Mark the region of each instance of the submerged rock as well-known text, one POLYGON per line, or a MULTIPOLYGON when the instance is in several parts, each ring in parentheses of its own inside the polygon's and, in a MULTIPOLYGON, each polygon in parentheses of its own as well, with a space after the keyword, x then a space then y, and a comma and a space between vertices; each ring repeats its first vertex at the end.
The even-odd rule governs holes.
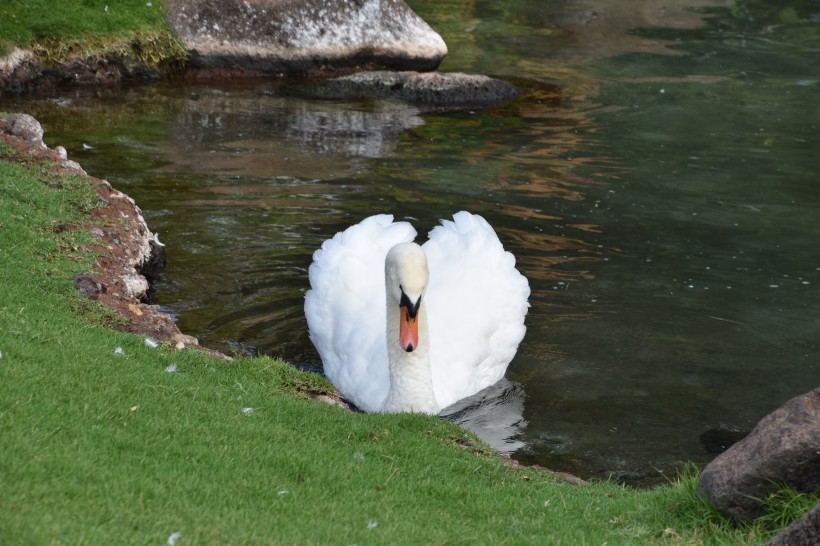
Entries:
POLYGON ((274 73, 306 73, 332 70, 345 67, 370 66, 407 70, 435 70, 448 51, 441 37, 434 31, 401 0, 167 0, 167 20, 191 53, 191 66, 212 69, 238 69, 274 73))
POLYGON ((807 393, 791 399, 781 407, 762 419, 746 438, 736 443, 705 467, 698 485, 698 493, 707 498, 718 511, 739 521, 748 521, 763 514, 764 508, 761 500, 785 485, 801 492, 820 492, 820 387, 807 393))
POLYGON ((748 433, 748 431, 741 431, 718 427, 703 432, 699 437, 700 441, 706 452, 712 455, 717 455, 724 452, 733 445, 744 438, 748 433))
POLYGON ((293 87, 302 93, 318 98, 346 99, 355 98, 392 98, 417 104, 448 107, 484 106, 506 101, 518 96, 520 91, 517 87, 507 82, 486 76, 460 73, 375 71, 357 73, 336 78, 319 80, 293 87))

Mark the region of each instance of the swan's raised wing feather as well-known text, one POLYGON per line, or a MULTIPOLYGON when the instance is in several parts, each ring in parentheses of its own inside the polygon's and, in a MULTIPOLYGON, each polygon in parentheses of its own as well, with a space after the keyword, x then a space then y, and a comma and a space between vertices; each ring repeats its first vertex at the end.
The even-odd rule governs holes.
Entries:
POLYGON ((423 246, 428 262, 430 281, 426 294, 430 329, 431 361, 436 398, 441 406, 445 407, 498 381, 503 375, 526 331, 524 324, 530 291, 527 279, 515 269, 515 257, 505 250, 493 229, 481 216, 459 211, 451 221, 444 221, 430 232, 429 239, 423 246))
POLYGON ((314 254, 309 271, 310 288, 305 297, 305 311, 310 337, 322 360, 325 373, 343 395, 364 411, 379 411, 389 390, 388 360, 385 337, 386 301, 384 270, 385 257, 390 248, 401 242, 413 241, 417 232, 406 222, 393 222, 392 215, 377 215, 370 217, 327 240, 314 254))

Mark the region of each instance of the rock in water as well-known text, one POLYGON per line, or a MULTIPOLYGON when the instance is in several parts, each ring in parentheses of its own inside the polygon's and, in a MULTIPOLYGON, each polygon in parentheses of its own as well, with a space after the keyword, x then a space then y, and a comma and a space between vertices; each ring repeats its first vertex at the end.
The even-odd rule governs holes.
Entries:
POLYGON ((411 71, 367 71, 330 79, 321 79, 295 85, 294 89, 299 91, 300 96, 311 96, 319 98, 345 99, 356 98, 392 98, 422 105, 441 107, 478 107, 500 103, 519 96, 520 90, 510 83, 482 75, 475 75, 460 73, 421 72, 411 71))
POLYGON ((761 420, 748 436, 714 459, 703 471, 698 486, 699 494, 707 498, 718 511, 739 521, 747 521, 762 515, 763 507, 758 499, 763 499, 786 484, 800 492, 820 492, 820 387, 807 393, 794 398, 761 420))
POLYGON ((167 19, 192 55, 191 62, 194 67, 216 69, 240 69, 272 73, 304 73, 333 70, 341 67, 372 66, 403 70, 435 70, 448 51, 441 37, 434 31, 401 0, 167 0, 167 19))

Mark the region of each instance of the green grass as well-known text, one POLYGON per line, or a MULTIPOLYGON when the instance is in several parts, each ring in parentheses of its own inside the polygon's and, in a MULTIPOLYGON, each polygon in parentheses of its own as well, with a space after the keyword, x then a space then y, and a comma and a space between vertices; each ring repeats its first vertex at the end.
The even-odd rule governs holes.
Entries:
POLYGON ((177 62, 185 58, 185 51, 165 22, 163 0, 54 0, 4 0, 0 6, 0 56, 7 54, 16 47, 31 49, 46 63, 57 64, 71 57, 79 57, 85 59, 127 57, 135 58, 152 67, 165 63, 177 62))
POLYGON ((165 544, 172 533, 181 532, 183 544, 760 544, 786 519, 737 528, 718 516, 695 495, 697 476, 692 471, 673 484, 652 490, 630 490, 608 482, 577 487, 557 481, 550 474, 527 469, 510 470, 486 448, 464 449, 458 445, 469 434, 451 424, 426 415, 354 415, 308 398, 302 393, 329 388, 323 380, 266 357, 226 361, 197 351, 147 347, 142 337, 110 331, 98 311, 74 291, 70 278, 74 272, 91 270, 94 257, 78 249, 89 239, 86 231, 54 229, 58 225, 82 225, 96 202, 83 178, 53 176, 38 162, 18 157, 2 146, 0 165, 0 476, 0 542, 4 544, 165 544))

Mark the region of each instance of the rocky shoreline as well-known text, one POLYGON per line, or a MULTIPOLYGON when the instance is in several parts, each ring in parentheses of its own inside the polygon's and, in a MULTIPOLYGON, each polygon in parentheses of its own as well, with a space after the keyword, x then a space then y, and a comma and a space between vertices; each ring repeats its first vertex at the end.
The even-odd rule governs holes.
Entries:
POLYGON ((160 310, 158 306, 150 304, 151 278, 165 263, 164 247, 150 230, 139 208, 131 197, 113 188, 108 181, 88 175, 78 163, 67 158, 66 150, 61 147, 49 148, 43 141, 43 129, 36 119, 26 114, 12 114, 0 121, 0 140, 19 153, 51 163, 53 173, 81 176, 88 179, 92 189, 98 198, 100 206, 91 211, 88 226, 63 226, 63 229, 88 229, 94 241, 85 249, 97 257, 96 267, 92 270, 74 275, 74 283, 83 294, 108 306, 122 321, 115 324, 115 328, 128 332, 149 336, 159 341, 168 342, 178 348, 198 346, 198 340, 181 332, 170 316, 160 310))

